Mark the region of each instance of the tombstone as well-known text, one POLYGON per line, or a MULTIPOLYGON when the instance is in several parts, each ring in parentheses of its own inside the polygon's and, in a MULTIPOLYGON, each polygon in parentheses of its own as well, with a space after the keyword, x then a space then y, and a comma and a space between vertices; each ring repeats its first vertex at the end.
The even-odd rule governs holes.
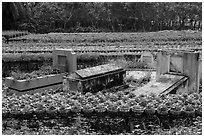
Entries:
POLYGON ((141 55, 140 61, 143 62, 144 62, 152 67, 153 67, 154 63, 154 59, 153 55, 149 52, 143 52, 141 55))
POLYGON ((57 49, 53 51, 53 67, 57 68, 64 72, 69 72, 67 73, 73 72, 77 70, 77 57, 76 53, 75 53, 70 49, 57 49))
POLYGON ((156 79, 158 79, 160 75, 166 74, 170 74, 187 76, 188 78, 188 84, 187 84, 189 93, 190 92, 199 92, 200 74, 199 55, 199 53, 189 52, 178 52, 176 53, 174 52, 160 51, 157 55, 156 75, 156 79))

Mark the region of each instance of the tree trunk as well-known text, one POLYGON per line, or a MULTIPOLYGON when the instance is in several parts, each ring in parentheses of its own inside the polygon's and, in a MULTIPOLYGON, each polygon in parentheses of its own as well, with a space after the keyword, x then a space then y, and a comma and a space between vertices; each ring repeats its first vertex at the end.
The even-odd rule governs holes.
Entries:
POLYGON ((196 25, 197 21, 195 19, 194 23, 193 28, 196 29, 196 25))
POLYGON ((161 21, 160 26, 160 30, 162 30, 163 22, 164 21, 161 21))
POLYGON ((182 19, 181 28, 182 30, 185 29, 185 19, 182 19))
POLYGON ((201 21, 199 21, 198 28, 199 30, 203 29, 201 28, 202 24, 201 26, 201 21))
POLYGON ((65 31, 66 27, 67 22, 65 21, 63 25, 63 28, 65 31))
POLYGON ((191 18, 190 23, 190 29, 193 29, 193 20, 191 18))
POLYGON ((143 12, 141 12, 142 20, 142 27, 144 33, 145 31, 145 25, 144 27, 145 24, 143 12))

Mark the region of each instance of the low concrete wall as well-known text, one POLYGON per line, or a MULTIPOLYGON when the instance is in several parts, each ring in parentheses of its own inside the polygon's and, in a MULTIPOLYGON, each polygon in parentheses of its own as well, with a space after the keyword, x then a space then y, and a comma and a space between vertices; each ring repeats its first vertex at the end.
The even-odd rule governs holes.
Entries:
POLYGON ((54 87, 58 86, 56 87, 62 86, 63 80, 63 78, 64 74, 52 74, 54 75, 49 75, 41 77, 35 79, 27 80, 15 80, 11 77, 9 77, 5 78, 5 83, 6 85, 9 89, 10 90, 23 93, 27 93, 27 91, 34 91, 38 90, 39 91, 43 89, 49 89, 53 87, 54 87))

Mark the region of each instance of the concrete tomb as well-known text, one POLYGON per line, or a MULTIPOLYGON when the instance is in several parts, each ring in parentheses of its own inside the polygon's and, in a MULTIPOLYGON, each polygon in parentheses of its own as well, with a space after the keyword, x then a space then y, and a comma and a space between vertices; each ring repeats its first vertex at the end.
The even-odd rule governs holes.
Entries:
POLYGON ((168 73, 168 74, 181 75, 188 77, 188 85, 187 83, 188 91, 191 92, 197 92, 199 91, 200 75, 199 77, 200 73, 199 71, 203 71, 199 69, 199 53, 189 52, 180 52, 174 53, 176 52, 170 52, 162 51, 158 53, 157 58, 157 59, 156 78, 158 79, 160 75, 162 75, 168 73))
POLYGON ((137 95, 154 93, 158 95, 159 94, 166 94, 171 93, 186 92, 190 93, 195 92, 199 92, 200 76, 202 70, 201 69, 199 58, 199 53, 178 51, 177 52, 173 51, 160 51, 157 55, 156 77, 156 79, 148 83, 135 91, 133 92, 137 95))
POLYGON ((63 86, 63 76, 66 74, 64 73, 63 72, 67 72, 69 73, 73 72, 77 70, 77 57, 75 53, 73 53, 71 49, 58 49, 53 51, 53 67, 56 68, 60 69, 62 72, 62 73, 58 74, 48 75, 44 76, 29 80, 17 80, 11 77, 7 77, 5 80, 5 83, 11 93, 15 93, 19 95, 21 94, 30 93, 34 93, 43 91, 51 89, 56 89, 63 86))
POLYGON ((123 67, 113 64, 104 64, 106 65, 102 65, 94 67, 78 70, 70 74, 67 78, 67 82, 66 82, 69 89, 70 90, 74 91, 89 92, 95 92, 111 88, 115 87, 119 87, 124 85, 124 78, 126 74, 126 72, 123 67))

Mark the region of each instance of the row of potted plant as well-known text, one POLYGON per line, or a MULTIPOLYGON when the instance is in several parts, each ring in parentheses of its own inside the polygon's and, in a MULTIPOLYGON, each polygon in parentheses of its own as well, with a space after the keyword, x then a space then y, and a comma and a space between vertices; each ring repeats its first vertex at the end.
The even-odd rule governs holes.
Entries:
POLYGON ((130 114, 137 114, 135 115, 147 114, 154 115, 152 114, 166 115, 170 114, 175 116, 183 114, 187 116, 200 115, 202 114, 202 98, 201 94, 195 93, 188 95, 189 94, 160 96, 150 95, 143 95, 137 96, 130 92, 124 93, 126 92, 108 93, 103 93, 99 92, 96 94, 88 93, 84 94, 72 92, 68 93, 61 92, 57 93, 52 92, 44 93, 37 93, 33 95, 23 95, 18 97, 14 95, 12 96, 3 96, 3 106, 2 108, 4 117, 21 114, 31 114, 42 115, 46 114, 57 115, 67 115, 72 114, 81 113, 89 115, 95 114, 99 115, 108 114, 114 116, 119 114, 121 116, 126 116, 130 114))
POLYGON ((124 106, 106 108, 102 107, 92 108, 86 106, 80 109, 76 107, 67 108, 63 108, 63 107, 57 110, 56 108, 52 107, 51 106, 48 110, 44 109, 34 109, 36 110, 29 109, 25 111, 26 110, 7 111, 3 110, 3 118, 14 117, 21 118, 28 118, 36 116, 41 118, 46 117, 66 117, 76 115, 77 113, 81 113, 87 116, 97 115, 98 116, 106 116, 108 115, 112 117, 120 116, 121 117, 131 117, 140 116, 144 114, 149 115, 168 116, 176 116, 193 117, 197 115, 202 117, 202 110, 200 109, 195 109, 191 106, 187 106, 182 108, 176 107, 171 107, 173 108, 169 109, 168 110, 166 106, 162 104, 157 108, 152 107, 148 108, 143 108, 139 105, 131 107, 132 108, 124 106))

